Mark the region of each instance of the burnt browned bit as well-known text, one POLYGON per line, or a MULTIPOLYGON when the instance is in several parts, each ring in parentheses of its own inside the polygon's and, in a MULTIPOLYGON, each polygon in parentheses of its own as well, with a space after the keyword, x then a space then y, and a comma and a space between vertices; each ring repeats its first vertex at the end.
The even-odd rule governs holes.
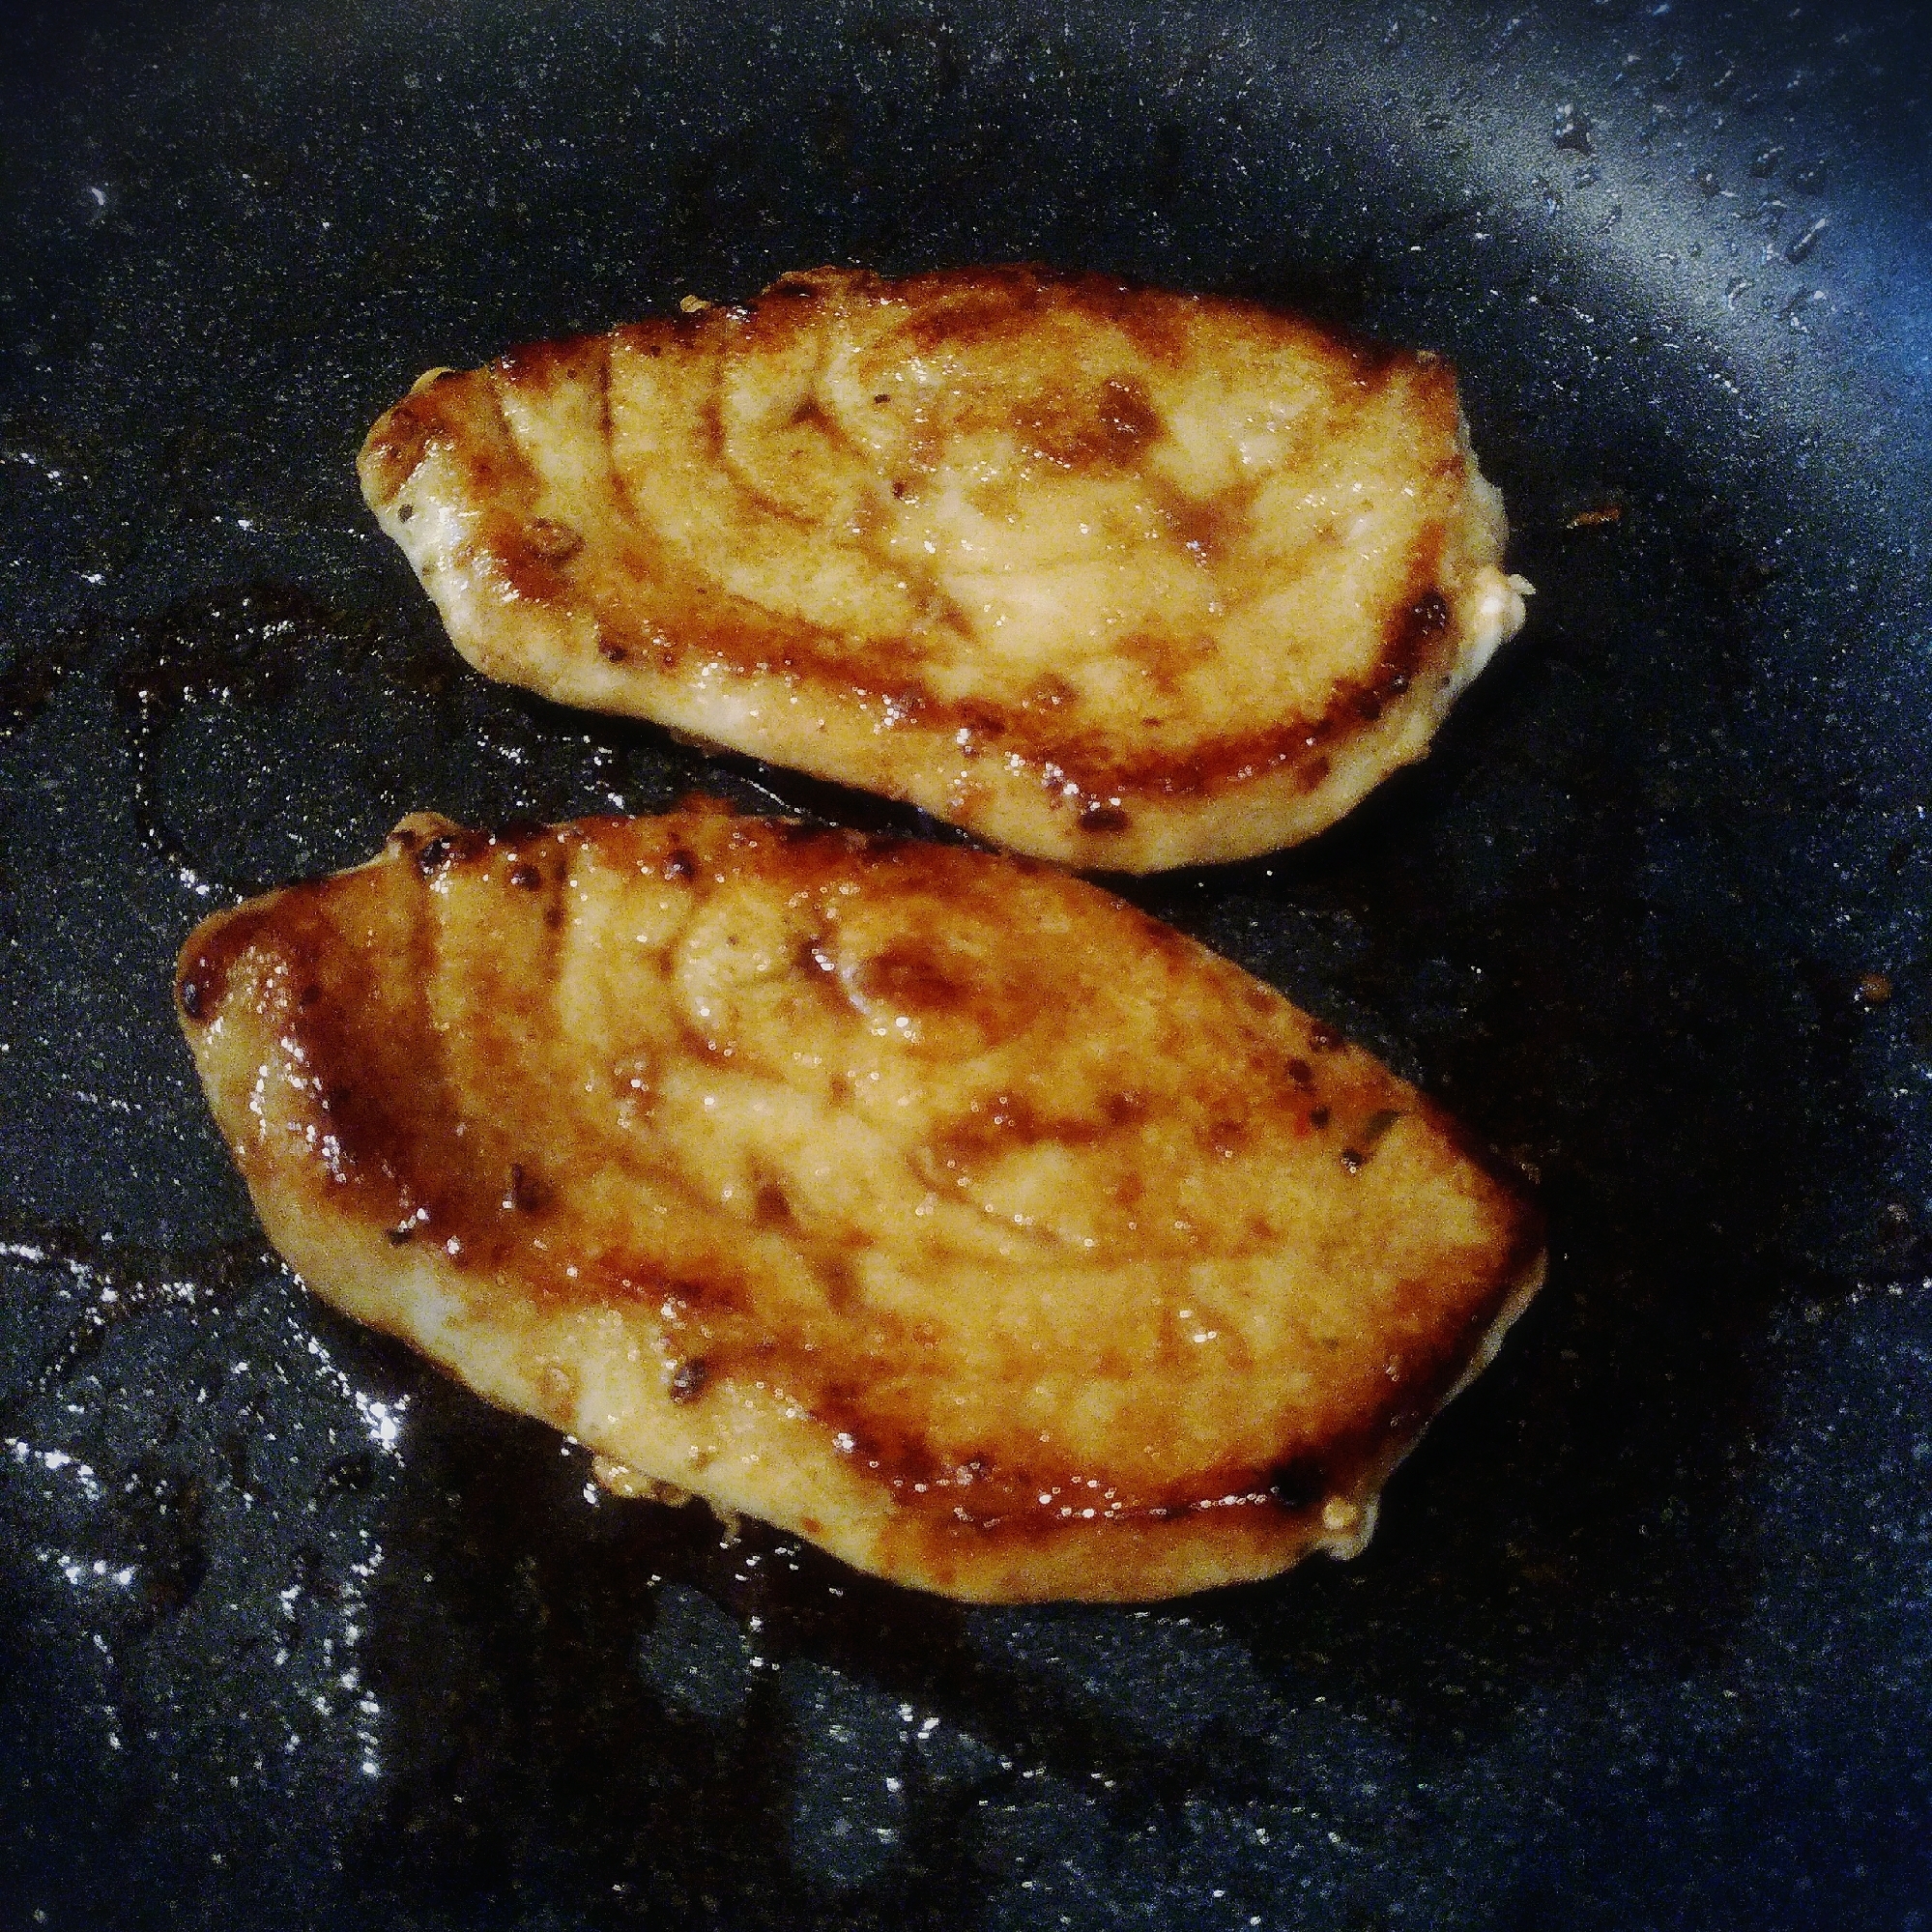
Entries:
POLYGON ((418 870, 425 879, 432 876, 458 854, 458 840, 447 834, 437 836, 427 841, 416 854, 416 862, 418 870))
POLYGON ((198 1021, 203 1017, 204 990, 198 978, 189 975, 181 981, 178 991, 179 1001, 183 1012, 188 1019, 198 1021))
POLYGON ((1300 1513, 1311 1509, 1323 1498, 1327 1487, 1323 1470, 1313 1457, 1300 1456, 1281 1463, 1268 1474, 1266 1491, 1268 1498, 1279 1507, 1291 1513, 1300 1513))
POLYGON ((563 523, 551 519, 538 517, 532 519, 528 527, 528 537, 532 550, 544 561, 555 562, 566 561, 583 548, 584 539, 576 530, 563 523))
POLYGON ((794 953, 793 965, 801 972, 836 978, 838 970, 837 957, 827 948, 823 936, 816 934, 801 940, 794 953))
POLYGON ((703 1394, 709 1380, 710 1372, 707 1362, 703 1358, 693 1358, 678 1364, 671 1375, 668 1386, 669 1397, 674 1402, 682 1404, 694 1401, 703 1394))
POLYGON ((1860 1006, 1871 1008, 1885 1004, 1892 997, 1893 988, 1889 976, 1882 971, 1872 970, 1861 974, 1856 986, 1854 997, 1860 1006))
POLYGON ((506 1212, 534 1212, 543 1205, 545 1191, 540 1181, 529 1172, 521 1163, 512 1163, 509 1168, 507 1184, 501 1202, 506 1212))
POLYGON ((1078 818, 1079 827, 1084 831, 1102 833, 1118 833, 1126 830, 1130 822, 1128 814, 1116 804, 1093 802, 1082 806, 1078 818))
POLYGON ((513 866, 508 875, 509 883, 515 887, 531 890, 538 888, 542 882, 542 873, 536 865, 528 861, 522 861, 513 866))
POLYGON ((1622 504, 1612 501, 1579 510, 1566 520, 1565 529, 1572 531, 1614 526, 1620 523, 1624 513, 1622 504))
POLYGON ((1366 1155, 1352 1146, 1342 1148, 1340 1157, 1341 1163, 1345 1171, 1351 1174, 1357 1174, 1366 1163, 1366 1155))
POLYGON ((1403 615, 1402 643, 1417 656, 1426 646, 1445 634, 1451 626, 1452 617, 1449 605, 1440 591, 1431 589, 1416 599, 1403 615))

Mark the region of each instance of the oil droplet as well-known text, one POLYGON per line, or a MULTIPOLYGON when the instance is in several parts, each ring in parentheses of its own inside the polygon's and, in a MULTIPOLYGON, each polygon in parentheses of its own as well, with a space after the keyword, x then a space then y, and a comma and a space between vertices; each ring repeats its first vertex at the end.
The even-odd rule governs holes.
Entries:
POLYGON ((1787 260, 1794 265, 1803 262, 1814 250, 1819 240, 1830 224, 1830 216, 1821 216, 1813 221, 1796 238, 1789 244, 1784 252, 1787 260))
POLYGON ((1584 155, 1595 153, 1590 137, 1592 125, 1590 118, 1579 111, 1573 102, 1566 101, 1559 104, 1554 111, 1552 136, 1553 143, 1558 150, 1584 155))

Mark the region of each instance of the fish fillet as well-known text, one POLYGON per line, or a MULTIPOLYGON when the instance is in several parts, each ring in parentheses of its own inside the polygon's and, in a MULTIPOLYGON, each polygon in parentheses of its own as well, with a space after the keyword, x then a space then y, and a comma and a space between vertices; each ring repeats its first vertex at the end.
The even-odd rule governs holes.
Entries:
POLYGON ((1456 695, 1523 620, 1522 583, 1502 570, 1506 518, 1471 454, 1448 363, 1364 345, 1248 303, 1137 289, 1107 278, 1010 268, 937 272, 898 283, 837 268, 786 276, 751 307, 706 307, 600 335, 519 349, 474 372, 432 371, 369 432, 359 465, 366 500, 418 572, 459 650, 481 671, 565 703, 653 719, 687 735, 920 806, 997 845, 1082 868, 1139 871, 1250 855, 1313 835, 1426 747, 1456 695))
POLYGON ((1230 964, 1090 884, 1027 860, 736 817, 717 807, 490 835, 412 817, 368 865, 219 912, 188 938, 178 972, 179 1008, 210 1101, 273 1240, 318 1295, 406 1340, 493 1401, 544 1419, 593 1448, 613 1484, 635 1494, 664 1484, 797 1533, 879 1576, 967 1600, 1150 1599, 1274 1572, 1317 1546, 1351 1554, 1370 1534, 1380 1485, 1435 1410, 1485 1362, 1542 1277, 1541 1224, 1521 1190, 1415 1090, 1230 964))

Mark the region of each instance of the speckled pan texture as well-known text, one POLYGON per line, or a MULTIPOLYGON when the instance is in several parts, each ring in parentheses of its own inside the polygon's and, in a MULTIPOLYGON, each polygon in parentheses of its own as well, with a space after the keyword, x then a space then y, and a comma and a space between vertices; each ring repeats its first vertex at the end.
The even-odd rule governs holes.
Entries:
POLYGON ((1932 50, 1918 8, 1068 6, 96 6, 8 15, 0 96, 0 1926, 561 1932, 636 1926, 978 1928, 1919 1927, 1932 1923, 1932 607, 1923 506, 1932 481, 1932 50), (1448 358, 1536 599, 1526 628, 1456 708, 1426 759, 1294 852, 1130 884, 1131 898, 1275 985, 1541 1175, 1551 1273, 1498 1361, 1396 1476, 1365 1555, 1163 1607, 967 1608, 871 1582, 778 1534, 600 1495, 586 1454, 476 1399, 310 1301, 268 1253, 201 1101, 168 1004, 174 952, 201 916, 270 883, 356 862, 410 809, 479 825, 665 807, 693 789, 833 823, 950 837, 908 812, 489 685, 466 670, 356 487, 360 438, 422 369, 755 292, 792 267, 847 262, 889 274, 1017 258, 1270 303, 1448 358))

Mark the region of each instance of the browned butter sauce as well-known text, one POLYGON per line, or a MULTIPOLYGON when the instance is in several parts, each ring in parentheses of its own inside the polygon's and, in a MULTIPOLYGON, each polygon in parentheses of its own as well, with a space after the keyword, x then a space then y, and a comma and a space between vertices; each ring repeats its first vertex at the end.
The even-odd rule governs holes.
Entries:
POLYGON ((424 817, 405 822, 370 866, 262 898, 206 922, 182 953, 179 1004, 212 1103, 273 1238, 317 1293, 415 1343, 492 1399, 545 1417, 629 1471, 793 1529, 879 1574, 966 1598, 1149 1597, 1273 1572, 1313 1546, 1359 1547, 1382 1480, 1541 1279, 1541 1224, 1520 1189, 1416 1091, 1227 963, 1097 888, 1031 862, 703 810, 480 834, 424 817))

